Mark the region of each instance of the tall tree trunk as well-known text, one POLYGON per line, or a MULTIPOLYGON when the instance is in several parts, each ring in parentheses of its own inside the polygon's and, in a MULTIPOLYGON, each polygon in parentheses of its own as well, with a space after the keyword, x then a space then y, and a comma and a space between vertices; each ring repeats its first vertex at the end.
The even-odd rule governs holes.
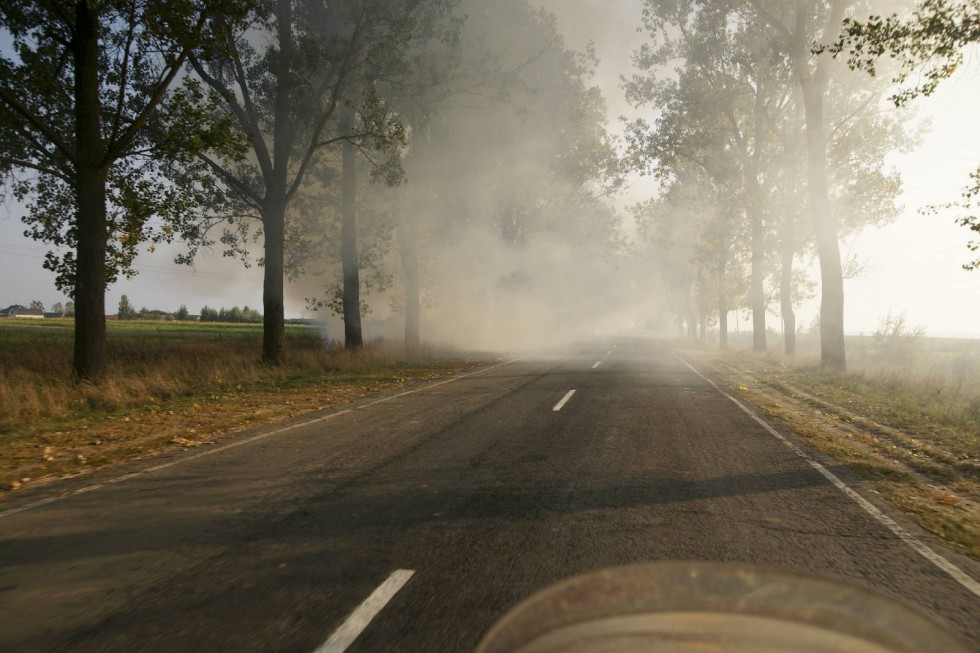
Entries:
POLYGON ((708 292, 708 285, 706 281, 706 272, 704 266, 699 266, 698 271, 697 296, 697 305, 696 303, 699 331, 698 336, 700 340, 705 341, 707 338, 709 311, 705 308, 706 304, 705 300, 708 292))
POLYGON ((761 79, 757 84, 754 114, 755 120, 753 151, 749 170, 751 177, 749 181, 752 243, 751 276, 750 300, 753 314, 753 351, 765 351, 767 347, 766 318, 766 304, 764 288, 765 268, 765 230, 763 210, 763 195, 760 186, 760 169, 765 119, 765 95, 761 79))
POLYGON ((719 324, 719 348, 725 351, 728 347, 728 309, 726 289, 727 259, 728 253, 727 244, 724 244, 719 250, 718 269, 718 302, 719 324))
POLYGON ((844 332, 844 293, 838 235, 839 231, 838 223, 831 209, 828 192, 826 138, 822 94, 824 85, 809 79, 802 82, 807 131, 809 199, 814 223, 821 275, 821 304, 820 311, 821 361, 823 366, 841 369, 846 367, 844 332))
POLYGON ((787 356, 794 356, 796 349, 796 318, 792 302, 792 281, 794 253, 791 241, 787 237, 784 241, 782 256, 780 287, 781 312, 784 330, 784 349, 787 356))
POLYGON ((265 250, 263 292, 263 344, 262 361, 276 365, 285 363, 284 292, 284 245, 287 184, 293 132, 290 115, 292 96, 291 60, 293 55, 292 32, 292 9, 291 0, 276 0, 276 10, 277 34, 280 52, 276 61, 275 122, 273 129, 273 168, 270 179, 266 179, 266 197, 262 214, 265 243, 265 250))
POLYGON ((417 347, 420 343, 420 327, 421 309, 418 262, 416 243, 412 242, 410 237, 406 248, 402 250, 402 263, 405 280, 405 330, 404 337, 406 346, 417 347))
POLYGON ((692 294, 689 290, 688 294, 686 314, 687 333, 687 337, 692 340, 697 338, 697 312, 692 294))
MULTIPOLYGON (((343 286, 342 297, 345 332, 345 346, 349 349, 360 349, 363 345, 359 290, 359 266, 356 236, 356 152, 355 145, 349 141, 345 141, 342 148, 342 208, 341 253, 343 276, 343 286)), ((349 134, 351 126, 349 122, 346 126, 349 134)))
POLYGON ((831 208, 828 188, 826 124, 823 111, 823 96, 827 88, 831 59, 827 53, 820 55, 814 68, 810 62, 810 45, 813 41, 824 42, 834 39, 840 30, 846 9, 849 4, 846 0, 831 0, 829 17, 821 35, 816 38, 804 38, 803 26, 811 10, 811 3, 804 0, 797 0, 796 7, 798 28, 792 58, 803 97, 807 139, 808 177, 808 190, 821 273, 821 305, 820 309, 821 361, 825 368, 846 369, 844 330, 844 295, 839 242, 839 224, 831 208))
POLYGON ((404 300, 405 314, 404 339, 406 347, 417 347, 420 343, 420 317, 421 311, 418 260, 418 241, 415 221, 408 217, 399 204, 398 209, 398 231, 399 251, 404 280, 404 300))
POLYGON ((284 242, 285 198, 272 196, 266 203, 263 218, 265 245, 263 250, 265 254, 263 288, 263 340, 262 361, 277 366, 285 362, 284 294, 284 242))
POLYGON ((764 231, 761 214, 758 206, 754 206, 751 211, 752 252, 751 259, 751 274, 750 297, 753 325, 753 351, 765 351, 767 348, 765 292, 764 294, 765 256, 764 231))
POLYGON ((107 227, 106 214, 106 182, 104 171, 80 171, 76 173, 76 183, 78 238, 77 246, 74 295, 75 305, 75 326, 73 368, 78 378, 86 380, 96 380, 105 372, 107 354, 105 312, 107 227))
POLYGON ((106 337, 105 310, 107 227, 106 202, 106 187, 107 171, 102 160, 104 149, 101 133, 99 85, 99 18, 88 2, 80 1, 76 3, 75 39, 72 45, 75 73, 74 83, 76 126, 75 194, 78 226, 74 294, 75 306, 75 326, 73 368, 79 379, 94 380, 103 375, 106 364, 106 337))

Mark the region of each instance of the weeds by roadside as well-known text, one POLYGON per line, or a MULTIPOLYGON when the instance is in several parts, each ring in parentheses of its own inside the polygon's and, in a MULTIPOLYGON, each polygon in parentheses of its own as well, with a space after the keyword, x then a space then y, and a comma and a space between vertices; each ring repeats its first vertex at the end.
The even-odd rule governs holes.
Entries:
POLYGON ((980 410, 980 387, 952 377, 899 371, 889 366, 864 362, 855 365, 846 373, 823 370, 814 358, 789 359, 774 353, 722 352, 691 342, 678 342, 673 345, 728 384, 741 397, 757 406, 765 415, 807 440, 813 447, 846 464, 873 483, 874 489, 943 539, 971 555, 980 558, 980 410))
POLYGON ((269 366, 258 361, 261 332, 258 328, 238 325, 196 325, 111 323, 109 334, 111 362, 105 381, 97 385, 76 382, 70 377, 71 323, 46 323, 35 325, 0 323, 0 483, 0 493, 43 478, 53 478, 148 454, 161 448, 198 446, 215 435, 264 421, 322 407, 346 403, 374 391, 458 371, 477 362, 425 347, 411 351, 377 341, 356 352, 326 346, 315 329, 300 327, 287 329, 288 359, 284 366, 269 366))

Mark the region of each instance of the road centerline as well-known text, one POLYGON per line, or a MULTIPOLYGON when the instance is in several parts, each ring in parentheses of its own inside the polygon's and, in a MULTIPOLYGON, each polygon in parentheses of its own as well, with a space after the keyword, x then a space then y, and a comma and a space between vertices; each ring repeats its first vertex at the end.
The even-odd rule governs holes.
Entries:
POLYGON ((314 653, 343 653, 365 629, 374 618, 390 601, 394 596, 408 581, 415 574, 414 570, 399 569, 393 572, 368 598, 363 601, 314 653))
POLYGON ((556 412, 560 411, 569 400, 573 396, 576 391, 575 389, 572 389, 567 392, 559 402, 554 406, 552 410, 556 412))

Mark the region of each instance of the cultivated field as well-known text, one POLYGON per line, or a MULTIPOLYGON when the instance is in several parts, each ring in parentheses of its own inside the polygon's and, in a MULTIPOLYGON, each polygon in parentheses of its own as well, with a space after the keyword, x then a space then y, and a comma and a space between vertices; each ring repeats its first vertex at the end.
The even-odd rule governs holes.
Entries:
POLYGON ((199 446, 219 434, 259 422, 318 408, 348 402, 371 392, 457 371, 477 361, 425 348, 410 352, 393 345, 372 342, 357 354, 326 345, 315 326, 287 325, 288 364, 276 367, 260 363, 261 325, 184 322, 108 322, 111 364, 106 380, 98 385, 76 382, 71 376, 72 324, 70 320, 17 321, 0 319, 0 493, 40 480, 77 473, 104 464, 137 457, 162 448, 199 446))

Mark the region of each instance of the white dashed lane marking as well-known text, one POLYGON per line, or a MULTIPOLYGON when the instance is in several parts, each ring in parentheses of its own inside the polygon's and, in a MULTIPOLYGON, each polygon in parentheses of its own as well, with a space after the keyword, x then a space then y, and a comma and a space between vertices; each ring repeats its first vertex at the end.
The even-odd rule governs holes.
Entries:
POLYGON ((553 407, 553 411, 556 412, 560 411, 569 400, 576 391, 573 389, 568 391, 560 401, 553 407))
POLYGON ((405 585, 415 572, 411 570, 400 569, 394 572, 366 599, 362 602, 314 653, 343 653, 365 629, 374 618, 390 601, 399 590, 405 585))

